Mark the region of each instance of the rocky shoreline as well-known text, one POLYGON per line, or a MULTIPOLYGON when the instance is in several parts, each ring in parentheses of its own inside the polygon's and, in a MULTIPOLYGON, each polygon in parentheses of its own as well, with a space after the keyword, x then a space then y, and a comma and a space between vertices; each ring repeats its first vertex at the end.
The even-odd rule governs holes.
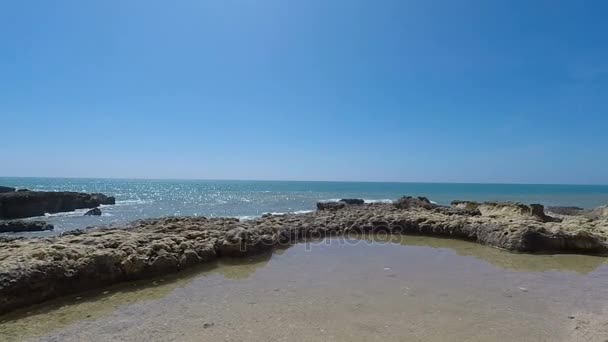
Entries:
POLYGON ((540 253, 557 253, 608 254, 608 210, 601 208, 590 213, 584 212, 573 215, 547 215, 542 206, 511 203, 481 203, 458 201, 449 207, 436 206, 425 198, 404 197, 392 204, 362 204, 357 200, 327 203, 319 203, 317 211, 303 214, 267 215, 251 220, 240 220, 233 218, 177 217, 139 220, 120 227, 103 227, 72 232, 59 236, 47 238, 34 238, 0 239, 0 314, 62 295, 121 282, 175 272, 225 256, 237 257, 263 252, 280 245, 287 245, 308 239, 316 239, 330 236, 373 233, 425 235, 468 240, 490 246, 517 252, 540 253))

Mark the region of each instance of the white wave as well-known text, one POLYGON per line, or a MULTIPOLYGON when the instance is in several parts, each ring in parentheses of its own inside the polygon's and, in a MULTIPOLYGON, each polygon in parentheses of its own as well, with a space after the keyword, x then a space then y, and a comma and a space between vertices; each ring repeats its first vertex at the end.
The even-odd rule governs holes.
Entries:
POLYGON ((334 198, 332 199, 325 199, 318 201, 321 202, 327 203, 332 202, 338 202, 342 199, 338 198, 334 198))
POLYGON ((248 215, 234 216, 240 220, 251 220, 260 218, 264 215, 271 214, 269 215, 278 216, 290 214, 302 214, 314 212, 314 210, 297 210, 299 211, 287 212, 288 213, 282 212, 272 212, 266 213, 259 215, 248 215))
POLYGON ((69 212, 49 213, 45 213, 44 216, 47 217, 75 217, 82 216, 90 209, 86 208, 87 209, 78 209, 74 211, 69 212))
POLYGON ((252 220, 261 217, 260 215, 244 215, 242 216, 235 216, 240 220, 244 220, 244 221, 248 220, 252 220))
POLYGON ((115 206, 126 205, 131 205, 140 204, 149 203, 149 201, 141 200, 142 199, 139 199, 135 200, 117 200, 115 206))
MULTIPOLYGON (((366 203, 368 204, 375 203, 393 203, 393 200, 389 199, 363 199, 365 204, 366 203)), ((342 200, 338 198, 333 198, 331 199, 320 200, 320 202, 326 202, 324 203, 333 202, 338 202, 342 200)))
POLYGON ((393 200, 389 199, 364 199, 364 203, 370 204, 375 203, 389 203, 387 204, 393 203, 393 200))
POLYGON ((430 203, 435 204, 437 204, 437 202, 430 200, 430 203))
POLYGON ((304 214, 313 212, 315 210, 297 210, 299 211, 294 211, 293 214, 304 214))

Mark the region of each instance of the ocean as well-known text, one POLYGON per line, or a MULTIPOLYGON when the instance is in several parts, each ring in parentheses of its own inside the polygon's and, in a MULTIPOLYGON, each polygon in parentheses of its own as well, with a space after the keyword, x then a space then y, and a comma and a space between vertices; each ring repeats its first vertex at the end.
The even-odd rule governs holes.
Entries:
POLYGON ((116 197, 116 205, 102 207, 102 217, 83 217, 85 210, 78 210, 74 212, 49 214, 42 218, 31 218, 44 220, 55 225, 55 231, 20 234, 28 236, 41 236, 94 226, 125 223, 137 219, 170 216, 230 216, 245 219, 257 217, 265 213, 305 212, 315 209, 316 202, 335 200, 342 198, 362 198, 369 202, 394 200, 404 195, 425 196, 439 204, 448 205, 451 201, 460 199, 480 201, 515 201, 548 205, 569 205, 591 208, 608 204, 608 185, 556 185, 500 184, 427 183, 351 182, 271 181, 205 180, 163 180, 117 179, 53 178, 28 178, 0 177, 0 185, 44 191, 60 191, 99 192, 116 197))

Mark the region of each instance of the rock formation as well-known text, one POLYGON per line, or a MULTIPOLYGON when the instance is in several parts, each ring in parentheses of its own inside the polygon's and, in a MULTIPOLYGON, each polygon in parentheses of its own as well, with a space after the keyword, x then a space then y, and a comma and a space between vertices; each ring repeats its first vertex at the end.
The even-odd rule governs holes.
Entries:
POLYGON ((438 206, 432 203, 431 203, 429 199, 425 197, 416 197, 416 198, 409 196, 404 196, 396 201, 394 204, 396 208, 405 209, 419 208, 428 209, 432 209, 438 206))
POLYGON ((115 199, 102 194, 91 194, 72 192, 51 192, 29 191, 13 192, 0 194, 0 219, 11 219, 41 216, 47 213, 65 212, 77 209, 97 207, 102 204, 115 204, 115 199))
POLYGON ((319 211, 302 214, 266 215, 257 219, 241 221, 233 218, 176 217, 136 221, 121 227, 104 227, 76 231, 50 238, 0 239, 0 313, 66 294, 114 283, 174 272, 224 256, 244 256, 265 251, 279 245, 287 245, 310 238, 315 239, 331 236, 367 234, 377 232, 434 236, 462 239, 508 250, 522 252, 608 254, 608 220, 604 217, 596 219, 583 216, 567 216, 560 222, 539 214, 542 207, 516 204, 457 202, 450 208, 436 206, 424 198, 405 197, 393 204, 377 204, 349 205, 343 202, 319 204, 319 211))

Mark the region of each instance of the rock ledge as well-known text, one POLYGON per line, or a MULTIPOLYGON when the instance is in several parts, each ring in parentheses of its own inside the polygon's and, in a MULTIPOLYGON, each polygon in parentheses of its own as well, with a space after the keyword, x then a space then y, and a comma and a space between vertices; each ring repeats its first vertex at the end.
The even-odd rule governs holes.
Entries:
POLYGON ((406 198, 391 204, 349 204, 340 202, 328 208, 321 205, 318 211, 304 214, 266 215, 257 219, 240 221, 234 218, 179 217, 140 220, 121 227, 104 227, 76 231, 50 238, 0 239, 0 312, 6 312, 62 295, 120 282, 174 272, 224 256, 244 256, 265 251, 279 245, 286 245, 307 239, 348 234, 361 234, 377 232, 437 236, 461 239, 518 252, 608 254, 608 219, 603 208, 593 216, 566 216, 557 220, 541 213, 542 207, 508 203, 455 202, 452 207, 440 207, 423 198, 406 198))

